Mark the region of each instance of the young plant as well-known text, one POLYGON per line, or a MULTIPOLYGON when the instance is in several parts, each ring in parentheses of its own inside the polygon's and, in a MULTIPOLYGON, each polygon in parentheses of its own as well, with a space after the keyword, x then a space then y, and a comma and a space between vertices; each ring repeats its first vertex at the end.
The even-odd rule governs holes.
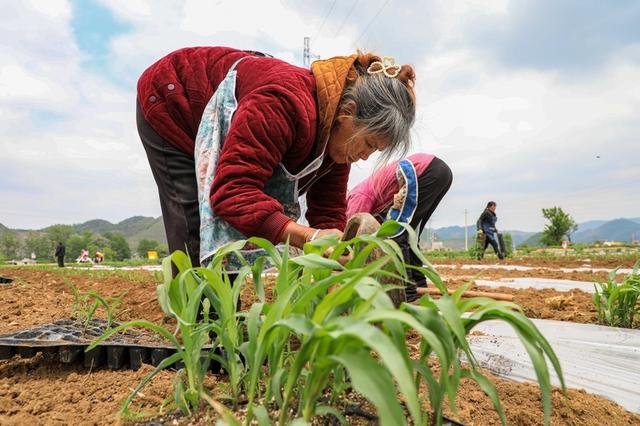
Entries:
MULTIPOLYGON (((406 415, 396 396, 401 395, 413 423, 421 425, 426 417, 431 417, 436 424, 441 424, 445 399, 455 411, 455 397, 461 376, 476 380, 492 400, 504 424, 505 419, 495 388, 480 371, 466 339, 472 328, 480 322, 495 319, 506 321, 515 329, 531 357, 541 388, 546 424, 551 410, 551 384, 545 356, 549 359, 564 387, 560 365, 551 347, 532 322, 521 313, 516 305, 484 298, 461 299, 464 288, 449 296, 443 291, 444 296, 436 301, 425 295, 418 306, 405 304, 396 310, 387 293, 393 286, 388 279, 402 280, 406 274, 399 247, 393 241, 383 239, 398 227, 390 223, 383 226, 376 236, 362 236, 341 244, 329 238, 317 240, 305 246, 305 255, 289 260, 285 253, 274 263, 278 269, 273 303, 254 304, 248 316, 248 384, 246 391, 249 409, 246 422, 250 422, 260 406, 255 403, 260 399, 263 405, 275 404, 279 412, 279 425, 300 418, 309 423, 315 415, 327 413, 338 414, 335 407, 320 404, 321 399, 329 391, 353 389, 363 395, 376 407, 381 424, 406 424, 406 415), (419 360, 411 359, 405 341, 408 330, 421 337, 421 347, 419 360), (432 411, 426 416, 417 397, 423 379, 427 388, 432 411), (427 362, 433 353, 439 364, 439 373, 434 373, 427 362), (336 260, 346 250, 351 250, 351 259, 343 266, 336 260), (464 370, 458 357, 460 351, 467 355, 469 367, 464 370), (320 255, 333 246, 333 253, 328 260, 320 255), (337 377, 345 382, 336 387, 329 382, 337 377), (375 249, 383 254, 373 261, 371 255, 375 249), (261 393, 260 382, 264 383, 265 393, 261 393), (295 349, 291 349, 291 342, 296 342, 295 349)), ((446 287, 431 266, 420 268, 441 291, 446 287)), ((417 242, 412 230, 407 228, 413 249, 417 251, 417 242)), ((344 399, 345 395, 332 395, 333 401, 344 399)))
POLYGON ((80 319, 84 324, 85 331, 91 323, 96 312, 99 307, 103 307, 107 316, 107 328, 111 327, 116 310, 121 303, 126 292, 116 297, 103 296, 94 290, 90 290, 85 292, 80 292, 78 288, 71 282, 65 280, 65 282, 70 288, 73 294, 74 299, 71 316, 80 319))
MULTIPOLYGON (((94 345, 126 327, 141 326, 158 332, 176 347, 176 354, 166 359, 142 381, 123 405, 124 412, 134 396, 157 371, 178 361, 184 361, 184 371, 179 372, 174 383, 175 401, 188 414, 204 399, 211 404, 203 383, 209 358, 220 360, 228 374, 231 401, 235 409, 241 399, 247 403, 246 424, 312 422, 315 416, 330 414, 343 419, 338 408, 352 389, 371 402, 382 425, 400 425, 409 422, 420 426, 430 419, 436 424, 442 424, 442 413, 446 402, 455 411, 455 399, 461 377, 468 377, 476 381, 492 400, 504 425, 505 419, 495 387, 480 371, 466 338, 475 325, 486 320, 502 320, 514 327, 531 358, 540 384, 546 424, 549 420, 551 388, 547 358, 565 387, 559 362, 545 338, 514 304, 484 298, 462 299, 463 288, 449 296, 441 279, 418 250, 416 236, 408 227, 409 243, 427 266, 419 268, 444 294, 438 301, 424 295, 417 305, 403 304, 397 309, 387 293, 406 281, 407 274, 400 247, 388 237, 396 231, 398 224, 389 222, 383 225, 376 235, 364 235, 342 243, 329 236, 307 244, 303 255, 289 259, 287 246, 281 252, 265 239, 252 238, 247 241, 264 249, 267 255, 248 266, 238 252, 246 242, 240 241, 221 248, 207 268, 192 268, 185 253, 176 252, 164 261, 165 281, 157 293, 164 311, 176 317, 182 342, 161 326, 142 321, 134 321, 115 328, 100 338, 94 345), (237 304, 241 288, 248 274, 252 274, 258 302, 238 313, 237 304), (278 269, 271 300, 266 300, 262 272, 267 261, 278 269), (243 264, 233 286, 224 269, 224 257, 233 253, 243 264), (419 354, 410 354, 406 341, 408 331, 420 338, 419 354), (420 399, 422 382, 426 385, 431 410, 426 413, 420 399), (203 357, 206 342, 213 332, 212 348, 222 346, 222 355, 211 350, 203 357), (200 322, 197 315, 203 295, 207 296, 203 304, 204 318, 200 322), (465 353, 469 366, 463 369, 458 354, 465 353), (344 266, 337 260, 347 251, 351 254, 344 266), (181 272, 171 280, 171 261, 181 272), (439 362, 437 372, 428 364, 431 357, 439 362), (269 417, 273 409, 278 411, 277 419, 269 417), (330 247, 333 253, 327 258, 323 256, 330 247)), ((230 418, 227 409, 212 403, 218 412, 230 418)))
POLYGON ((594 284, 594 290, 593 299, 597 312, 598 322, 605 325, 617 327, 632 328, 636 325, 635 317, 640 313, 640 275, 637 273, 640 266, 640 259, 634 266, 632 273, 626 276, 620 284, 616 280, 617 268, 609 272, 607 282, 602 283, 598 282, 594 284))
POLYGON ((157 291, 159 303, 165 313, 176 318, 180 340, 168 329, 148 321, 140 320, 124 323, 106 332, 92 343, 87 349, 87 352, 114 334, 132 327, 146 328, 160 335, 174 346, 176 353, 166 358, 140 382, 124 402, 119 414, 125 417, 132 416, 129 407, 133 399, 148 382, 161 370, 179 362, 184 363, 184 368, 178 372, 174 381, 173 398, 178 407, 184 412, 189 414, 200 406, 202 395, 205 391, 204 380, 211 358, 205 347, 210 341, 209 334, 212 328, 208 320, 210 305, 207 299, 203 301, 202 297, 205 287, 218 284, 219 277, 208 276, 209 280, 203 280, 204 268, 193 268, 187 255, 179 250, 163 260, 164 282, 158 286, 157 291), (172 263, 176 265, 179 272, 176 277, 172 278, 172 263), (203 321, 198 320, 199 312, 203 312, 203 321))

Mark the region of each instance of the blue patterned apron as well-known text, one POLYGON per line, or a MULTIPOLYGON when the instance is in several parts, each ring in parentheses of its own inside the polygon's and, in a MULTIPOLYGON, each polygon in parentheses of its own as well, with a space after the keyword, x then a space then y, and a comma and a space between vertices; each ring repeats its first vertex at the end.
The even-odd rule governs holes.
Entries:
MULTIPOLYGON (((399 160, 396 170, 396 177, 400 188, 405 187, 406 192, 402 204, 399 208, 391 207, 387 214, 387 220, 394 220, 401 223, 410 224, 416 211, 418 198, 418 184, 417 173, 412 162, 406 159, 399 160)), ((396 237, 405 232, 405 228, 399 226, 399 230, 391 237, 396 237)))
MULTIPOLYGON (((218 248, 233 241, 242 240, 246 237, 224 220, 214 215, 209 199, 217 165, 227 132, 237 105, 235 94, 237 65, 243 58, 241 58, 232 65, 225 78, 220 84, 206 106, 197 133, 194 152, 198 190, 200 221, 200 262, 205 265, 218 248)), ((287 216, 296 221, 300 215, 298 181, 304 177, 317 171, 323 162, 324 152, 301 171, 295 175, 288 172, 281 162, 272 175, 266 183, 263 191, 281 203, 287 216)), ((244 258, 251 263, 258 257, 264 254, 264 250, 247 248, 241 252, 244 258)), ((237 271, 240 262, 231 259, 226 268, 230 272, 237 271)))

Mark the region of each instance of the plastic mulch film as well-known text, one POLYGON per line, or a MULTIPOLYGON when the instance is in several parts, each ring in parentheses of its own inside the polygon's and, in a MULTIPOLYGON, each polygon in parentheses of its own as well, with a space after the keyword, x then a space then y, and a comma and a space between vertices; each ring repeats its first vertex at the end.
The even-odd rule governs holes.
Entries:
MULTIPOLYGON (((581 324, 549 320, 532 320, 549 342, 559 358, 567 387, 583 389, 590 393, 610 399, 632 412, 640 413, 640 330, 634 330, 587 324, 581 324)), ((499 376, 520 381, 537 381, 529 356, 512 328, 501 321, 488 321, 477 326, 472 330, 480 333, 468 337, 472 350, 481 367, 485 368, 499 376)), ((552 372, 552 380, 555 385, 560 385, 557 376, 552 372)))
MULTIPOLYGON (((541 269, 541 270, 561 272, 569 273, 574 272, 609 272, 614 268, 595 268, 587 266, 571 268, 563 268, 536 266, 527 266, 504 264, 466 264, 462 265, 450 264, 435 264, 433 265, 436 270, 443 269, 452 269, 473 270, 481 270, 490 269, 516 271, 529 271, 541 269)), ((634 270, 631 268, 618 268, 615 274, 630 274, 634 270)))
POLYGON ((594 293, 594 283, 589 281, 579 281, 558 279, 524 277, 522 278, 505 278, 498 280, 488 280, 478 279, 474 280, 476 285, 496 288, 499 287, 507 287, 517 289, 524 289, 528 288, 541 289, 549 288, 561 292, 568 292, 574 289, 578 289, 585 292, 590 293, 594 293))

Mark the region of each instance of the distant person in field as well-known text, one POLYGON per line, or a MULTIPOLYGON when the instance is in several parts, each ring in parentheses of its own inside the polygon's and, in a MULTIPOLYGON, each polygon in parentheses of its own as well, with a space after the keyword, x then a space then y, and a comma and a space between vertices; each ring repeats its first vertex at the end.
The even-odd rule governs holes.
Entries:
POLYGON ((497 216, 495 212, 496 210, 496 202, 490 201, 476 223, 477 226, 479 247, 478 259, 482 259, 489 244, 493 247, 494 251, 499 259, 504 259, 503 247, 501 245, 496 226, 497 216))
MULTIPOLYGON (((137 88, 137 125, 158 189, 170 251, 187 249, 193 264, 206 264, 222 245, 254 235, 275 243, 287 242, 297 247, 324 235, 334 234, 341 237, 346 221, 346 203, 347 185, 351 164, 381 150, 385 159, 397 153, 404 154, 409 148, 410 131, 415 119, 414 69, 409 65, 396 64, 394 59, 361 52, 314 62, 309 70, 260 53, 225 47, 196 47, 180 49, 155 62, 140 77, 137 88), (297 202, 300 195, 306 195, 308 227, 295 222, 301 213, 297 202)), ((250 263, 255 257, 257 247, 245 247, 242 253, 250 263)), ((233 271, 235 265, 229 263, 226 270, 233 271)))
MULTIPOLYGON (((430 154, 413 154, 402 160, 393 162, 381 168, 350 191, 347 198, 347 217, 362 212, 371 213, 381 222, 387 219, 393 219, 399 222, 410 224, 419 238, 427 222, 452 184, 452 172, 444 161, 430 154)), ((408 265, 423 266, 418 257, 410 248, 404 227, 394 238, 402 248, 405 261, 408 265)), ((417 271, 410 269, 408 272, 410 281, 405 290, 408 300, 418 297, 416 287, 426 287, 426 277, 417 271)))
POLYGON ((66 249, 63 243, 59 242, 55 249, 54 257, 55 256, 57 260, 57 262, 59 267, 64 267, 64 260, 66 249))

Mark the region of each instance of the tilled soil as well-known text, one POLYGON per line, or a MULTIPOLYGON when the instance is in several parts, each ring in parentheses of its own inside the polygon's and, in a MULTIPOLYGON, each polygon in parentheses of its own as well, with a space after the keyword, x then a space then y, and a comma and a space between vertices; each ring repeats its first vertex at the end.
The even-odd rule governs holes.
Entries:
MULTIPOLYGON (((157 322, 162 320, 163 315, 156 298, 156 289, 157 281, 152 273, 141 271, 97 271, 75 270, 66 268, 57 270, 25 267, 0 268, 0 275, 14 277, 14 282, 8 285, 0 285, 0 334, 72 316, 73 294, 69 284, 73 284, 81 291, 96 290, 100 295, 116 297, 125 293, 123 305, 118 308, 115 320, 126 321, 136 319, 144 319, 157 322)), ((98 316, 105 317, 101 306, 97 312, 98 316)))
MULTIPOLYGON (((47 361, 41 354, 31 359, 22 359, 15 357, 9 360, 0 361, 0 425, 68 425, 73 424, 94 425, 109 425, 118 423, 117 414, 122 402, 142 379, 153 367, 144 364, 139 371, 102 369, 91 370, 75 365, 68 365, 47 361)), ((173 372, 162 370, 135 400, 136 409, 157 413, 163 401, 170 393, 173 372)))
POLYGON ((640 255, 630 253, 617 255, 613 254, 606 256, 599 256, 586 253, 579 256, 570 254, 557 256, 547 255, 548 256, 538 255, 518 256, 515 258, 508 258, 501 261, 495 257, 488 257, 482 260, 478 260, 471 258, 459 258, 451 259, 439 256, 431 259, 427 253, 427 257, 433 264, 453 264, 457 265, 466 264, 498 264, 528 266, 533 267, 538 266, 550 268, 577 268, 581 267, 602 268, 608 268, 613 269, 618 267, 631 268, 640 259, 640 255))
MULTIPOLYGON (((114 371, 104 368, 90 369, 77 365, 65 365, 45 359, 41 354, 29 359, 14 358, 0 361, 0 424, 14 425, 33 424, 89 424, 104 425, 118 423, 116 415, 121 403, 152 367, 144 365, 139 371, 121 370, 114 371)), ((43 270, 26 267, 16 268, 0 268, 0 274, 16 278, 13 284, 0 286, 0 334, 69 316, 73 297, 64 280, 70 281, 82 290, 94 289, 103 295, 117 296, 127 291, 119 310, 118 320, 145 319, 158 323, 163 322, 163 315, 155 300, 155 288, 158 278, 148 272, 106 273, 99 274, 66 270, 43 270)), ((640 416, 628 412, 612 402, 577 390, 570 390, 568 400, 555 391, 553 399, 554 408, 551 425, 640 425, 640 416)), ((543 318, 548 316, 557 319, 564 311, 565 319, 577 322, 589 322, 593 320, 593 311, 587 307, 590 296, 583 292, 560 293, 549 290, 514 290, 503 288, 481 290, 513 292, 529 316, 543 318), (574 297, 565 301, 553 298, 558 296, 574 297)), ((514 382, 493 378, 501 397, 509 424, 528 425, 542 424, 542 409, 537 385, 514 382)), ((489 400, 474 383, 463 380, 458 395, 459 414, 448 413, 449 416, 469 425, 483 425, 500 424, 489 400)), ((171 395, 172 371, 163 371, 146 387, 135 401, 135 408, 155 414, 156 420, 163 401, 171 395)), ((165 424, 209 424, 215 415, 204 411, 197 418, 169 417, 165 424)), ((208 384, 217 394, 224 385, 224 377, 211 375, 208 384)), ((375 424, 357 416, 349 416, 349 422, 355 424, 375 424)), ((250 292, 243 292, 243 308, 256 299, 250 292)), ((449 278, 453 286, 465 282, 458 275, 449 278)))

